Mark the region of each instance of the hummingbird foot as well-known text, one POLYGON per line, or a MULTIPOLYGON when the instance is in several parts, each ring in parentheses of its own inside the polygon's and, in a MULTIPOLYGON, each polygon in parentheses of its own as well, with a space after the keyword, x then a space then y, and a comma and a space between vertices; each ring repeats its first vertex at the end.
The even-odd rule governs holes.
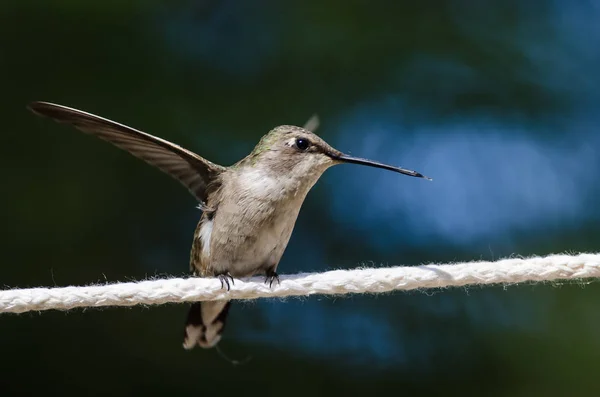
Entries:
POLYGON ((230 289, 230 281, 233 286, 234 284, 234 279, 232 275, 228 272, 226 272, 221 274, 217 275, 217 277, 221 283, 221 287, 222 289, 226 286, 227 291, 231 290, 230 289))
POLYGON ((265 283, 268 283, 270 288, 272 288, 272 285, 275 280, 276 280, 279 285, 280 283, 279 275, 274 271, 275 270, 270 269, 266 272, 266 276, 265 283))

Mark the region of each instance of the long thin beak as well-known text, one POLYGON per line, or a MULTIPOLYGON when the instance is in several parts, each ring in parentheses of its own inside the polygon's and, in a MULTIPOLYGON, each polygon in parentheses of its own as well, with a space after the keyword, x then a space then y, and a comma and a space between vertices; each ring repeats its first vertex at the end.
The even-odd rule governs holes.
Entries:
POLYGON ((415 171, 389 165, 362 158, 358 158, 342 154, 338 155, 332 153, 328 153, 329 157, 336 160, 344 162, 374 167, 388 170, 400 173, 406 175, 426 179, 431 181, 432 179, 419 173, 415 171))

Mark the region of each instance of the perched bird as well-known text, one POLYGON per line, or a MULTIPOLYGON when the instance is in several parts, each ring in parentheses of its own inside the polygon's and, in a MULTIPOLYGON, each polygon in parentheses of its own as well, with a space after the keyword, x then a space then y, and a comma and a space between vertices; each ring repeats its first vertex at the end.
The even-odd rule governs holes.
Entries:
MULTIPOLYGON (((269 285, 278 280, 277 267, 289 240, 302 204, 307 194, 327 168, 337 164, 352 163, 381 168, 411 176, 430 179, 417 172, 347 155, 332 147, 312 132, 318 126, 318 119, 312 118, 303 128, 289 125, 278 126, 263 136, 250 154, 236 163, 228 167, 215 164, 190 151, 170 142, 107 119, 75 109, 46 102, 33 102, 27 107, 36 114, 48 117, 58 122, 70 124, 80 130, 105 140, 156 167, 181 182, 200 203, 201 215, 193 237, 190 259, 190 271, 197 277, 219 277, 223 288, 229 289, 235 278, 264 274, 269 285)), ((188 350, 197 345, 203 348, 213 347, 220 341, 232 301, 224 300, 195 303, 191 305, 186 322, 183 346, 188 350)))

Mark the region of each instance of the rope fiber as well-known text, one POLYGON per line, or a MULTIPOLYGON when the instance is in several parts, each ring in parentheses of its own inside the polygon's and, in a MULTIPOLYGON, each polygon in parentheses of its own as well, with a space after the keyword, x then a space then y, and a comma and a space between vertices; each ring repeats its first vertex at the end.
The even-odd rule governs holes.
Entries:
POLYGON ((59 310, 87 307, 150 305, 228 299, 251 299, 273 297, 306 296, 318 294, 335 295, 367 293, 379 293, 420 289, 502 284, 509 285, 527 282, 542 282, 558 280, 576 280, 600 277, 600 254, 579 254, 575 255, 552 255, 544 257, 511 258, 490 262, 484 261, 449 264, 433 264, 409 267, 361 268, 350 270, 334 270, 321 273, 301 273, 293 275, 281 275, 279 284, 275 281, 271 287, 260 277, 236 279, 229 292, 222 288, 219 280, 215 278, 172 278, 100 285, 0 290, 0 313, 22 313, 30 311, 59 310))

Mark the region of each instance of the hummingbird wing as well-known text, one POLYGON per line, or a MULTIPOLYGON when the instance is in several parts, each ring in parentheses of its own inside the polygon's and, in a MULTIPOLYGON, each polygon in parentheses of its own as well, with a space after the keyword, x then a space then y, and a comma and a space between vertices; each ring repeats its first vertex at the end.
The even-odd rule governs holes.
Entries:
POLYGON ((44 102, 33 102, 27 107, 35 114, 51 118, 60 123, 67 123, 86 133, 94 135, 124 150, 154 166, 181 182, 200 202, 206 202, 207 187, 225 168, 209 161, 190 151, 170 142, 107 119, 85 112, 60 105, 44 102))
POLYGON ((313 114, 303 127, 304 129, 309 131, 314 132, 319 128, 320 122, 319 118, 317 114, 313 114))

